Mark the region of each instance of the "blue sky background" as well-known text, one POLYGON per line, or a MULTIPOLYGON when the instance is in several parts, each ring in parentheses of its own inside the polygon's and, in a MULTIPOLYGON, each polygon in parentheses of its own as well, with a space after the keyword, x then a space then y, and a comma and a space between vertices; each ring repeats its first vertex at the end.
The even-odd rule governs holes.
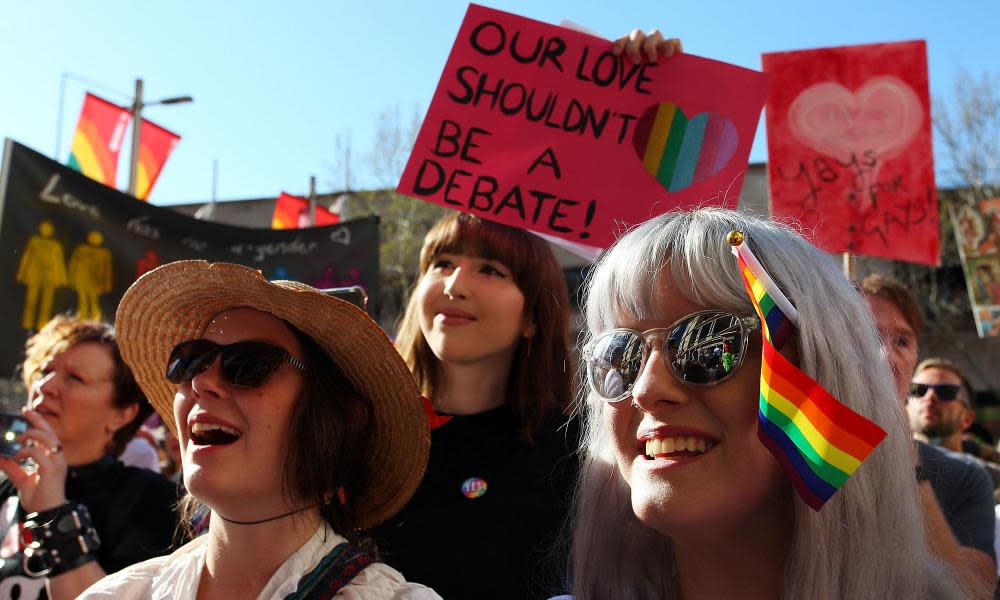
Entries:
MULTIPOLYGON (((151 201, 162 204, 207 200, 212 194, 212 160, 218 160, 218 199, 272 196, 283 190, 304 195, 310 174, 317 176, 321 193, 342 184, 335 138, 350 136, 353 153, 353 182, 357 188, 374 183, 363 158, 371 150, 378 113, 397 107, 404 116, 426 110, 468 4, 450 0, 418 2, 244 1, 94 2, 0 0, 0 51, 5 59, 0 71, 0 134, 54 156, 59 115, 64 119, 57 157, 65 162, 83 97, 88 89, 118 103, 128 103, 136 77, 144 78, 146 100, 179 95, 193 95, 194 104, 150 107, 143 115, 183 136, 152 193, 151 201), (67 72, 64 103, 60 110, 60 81, 67 72), (78 77, 101 83, 102 87, 84 85, 78 77)), ((913 39, 927 39, 932 97, 951 101, 956 71, 963 69, 975 76, 1000 72, 1000 1, 965 0, 948 4, 923 0, 847 0, 837 3, 779 0, 761 2, 649 0, 626 3, 585 0, 513 1, 489 1, 489 6, 551 23, 570 19, 611 39, 637 27, 658 27, 669 35, 683 38, 686 51, 750 68, 760 68, 760 52, 913 39)), ((759 132, 750 160, 766 160, 764 137, 759 132)), ((119 187, 127 180, 126 147, 119 168, 119 187)))

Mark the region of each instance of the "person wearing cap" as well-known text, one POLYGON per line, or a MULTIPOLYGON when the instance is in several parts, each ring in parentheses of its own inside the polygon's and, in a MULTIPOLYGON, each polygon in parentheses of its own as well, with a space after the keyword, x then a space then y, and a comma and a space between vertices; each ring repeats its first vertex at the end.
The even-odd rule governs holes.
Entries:
POLYGON ((21 449, 12 456, 0 457, 0 469, 7 476, 0 485, 0 531, 4 531, 0 552, 0 597, 33 598, 46 587, 51 600, 71 599, 107 574, 170 551, 177 520, 173 508, 179 495, 176 485, 145 469, 126 466, 120 460, 123 449, 153 410, 121 356, 112 325, 59 314, 28 339, 21 371, 29 396, 22 412, 30 426, 20 438, 21 449))
POLYGON ((429 448, 428 420, 415 383, 386 335, 362 310, 301 283, 286 281, 267 282, 255 269, 232 264, 183 261, 167 264, 142 276, 125 292, 116 315, 122 353, 157 412, 176 430, 180 444, 189 515, 192 502, 209 509, 207 532, 170 555, 135 565, 95 584, 81 597, 126 600, 134 598, 255 598, 259 600, 313 598, 425 600, 440 598, 430 588, 406 582, 399 572, 377 561, 362 532, 392 516, 409 499, 423 475, 429 448))

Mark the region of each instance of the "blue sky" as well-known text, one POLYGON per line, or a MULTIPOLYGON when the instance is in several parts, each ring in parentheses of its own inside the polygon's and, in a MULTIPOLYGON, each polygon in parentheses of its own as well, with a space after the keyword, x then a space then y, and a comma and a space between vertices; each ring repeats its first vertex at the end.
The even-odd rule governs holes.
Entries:
MULTIPOLYGON (((336 136, 351 137, 355 188, 374 182, 365 172, 364 157, 371 149, 378 113, 398 106, 403 116, 426 109, 468 4, 449 0, 419 2, 245 1, 93 2, 1 0, 0 49, 4 57, 0 87, 0 137, 9 137, 51 156, 55 153, 58 116, 64 117, 58 158, 65 161, 83 96, 88 89, 122 104, 129 102, 136 76, 144 78, 146 100, 178 95, 193 95, 194 104, 150 107, 143 115, 183 136, 151 195, 154 203, 206 201, 212 193, 212 161, 218 160, 218 198, 229 199, 277 195, 280 190, 305 194, 310 174, 317 177, 321 193, 341 185, 336 136), (60 112, 60 82, 67 72, 64 106, 60 112), (103 87, 86 86, 77 77, 99 82, 103 87)), ((931 93, 934 98, 952 99, 955 73, 962 68, 974 75, 1000 72, 1000 42, 996 33, 1000 9, 998 0, 966 0, 949 4, 919 0, 847 0, 837 3, 777 0, 764 2, 643 0, 626 3, 585 0, 511 1, 486 2, 490 6, 551 23, 569 19, 611 38, 637 27, 655 27, 684 40, 686 51, 751 68, 759 68, 761 52, 921 38, 928 41, 931 93)), ((764 137, 758 134, 750 160, 766 160, 764 137)), ((128 176, 124 154, 118 170, 120 187, 128 176)))

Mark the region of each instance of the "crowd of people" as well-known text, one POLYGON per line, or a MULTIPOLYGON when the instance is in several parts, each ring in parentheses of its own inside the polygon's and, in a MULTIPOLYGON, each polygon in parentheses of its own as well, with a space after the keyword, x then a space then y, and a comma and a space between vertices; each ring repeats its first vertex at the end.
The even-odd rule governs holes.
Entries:
MULTIPOLYGON (((996 586, 997 467, 991 441, 966 437, 975 420, 972 387, 957 365, 939 357, 919 361, 920 308, 903 284, 881 274, 853 283, 832 260, 787 226, 731 210, 703 208, 662 214, 632 229, 603 254, 586 280, 584 331, 576 352, 570 338, 571 309, 563 275, 547 243, 530 233, 457 212, 442 219, 425 237, 416 282, 394 343, 363 310, 299 282, 269 281, 251 267, 200 261, 171 262, 140 277, 121 298, 113 326, 59 315, 28 340, 22 372, 28 393, 19 450, 0 460, 1 593, 11 598, 295 598, 389 599, 570 597, 580 600, 623 598, 992 598, 996 586), (738 230, 797 312, 798 325, 781 354, 849 408, 883 428, 886 438, 819 511, 802 500, 758 431, 762 364, 761 326, 726 238, 738 230)), ((616 51, 652 61, 680 51, 680 42, 637 33, 616 42, 616 51)))

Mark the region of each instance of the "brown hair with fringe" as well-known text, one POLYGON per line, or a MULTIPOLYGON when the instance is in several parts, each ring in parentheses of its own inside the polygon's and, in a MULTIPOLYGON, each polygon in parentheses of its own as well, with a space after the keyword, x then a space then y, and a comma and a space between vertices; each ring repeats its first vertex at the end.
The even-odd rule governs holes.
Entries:
POLYGON ((136 382, 131 371, 122 359, 115 337, 114 328, 108 323, 81 320, 68 315, 57 315, 26 341, 25 359, 21 366, 22 380, 26 388, 30 388, 39 377, 46 364, 57 355, 83 343, 96 343, 108 349, 114 365, 112 380, 114 392, 112 403, 117 408, 124 408, 134 404, 140 408, 132 420, 113 434, 111 451, 118 457, 153 409, 136 382))
MULTIPOLYGON (((530 340, 519 343, 508 379, 508 396, 518 421, 520 434, 530 442, 547 418, 565 411, 570 404, 574 371, 569 351, 568 321, 570 308, 564 276, 554 256, 544 240, 526 231, 484 220, 470 214, 454 213, 439 220, 427 234, 421 251, 418 277, 413 290, 438 256, 444 253, 463 254, 500 262, 510 269, 514 281, 524 296, 526 315, 530 315, 536 325, 536 333, 530 340)), ((419 324, 420 307, 416 294, 411 293, 406 310, 399 323, 396 345, 413 374, 423 394, 433 402, 436 390, 442 385, 443 372, 439 361, 425 340, 419 324)))

